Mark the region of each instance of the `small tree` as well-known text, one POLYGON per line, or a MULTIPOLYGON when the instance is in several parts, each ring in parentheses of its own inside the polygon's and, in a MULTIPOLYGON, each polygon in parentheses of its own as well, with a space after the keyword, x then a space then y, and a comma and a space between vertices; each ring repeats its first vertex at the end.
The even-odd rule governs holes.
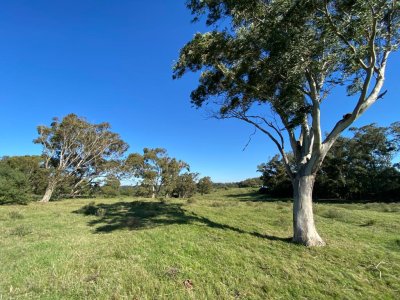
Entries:
POLYGON ((104 185, 101 188, 101 194, 107 197, 116 197, 119 195, 120 191, 119 192, 120 186, 120 181, 116 176, 113 175, 109 176, 108 176, 106 180, 104 185))
POLYGON ((296 1, 288 0, 267 1, 263 0, 188 0, 187 5, 194 15, 196 20, 205 14, 207 25, 213 26, 222 23, 222 27, 215 26, 211 32, 197 34, 181 51, 179 60, 173 69, 175 78, 181 77, 188 71, 201 71, 199 87, 191 93, 192 102, 198 107, 208 103, 213 96, 216 109, 215 116, 219 118, 236 118, 254 126, 274 142, 282 157, 294 190, 293 241, 309 246, 321 246, 325 244, 315 228, 312 207, 312 193, 316 175, 326 155, 341 133, 366 111, 371 105, 384 96, 382 89, 385 79, 385 72, 390 54, 398 48, 400 41, 400 3, 395 0, 327 0, 323 1, 305 0, 296 1), (348 94, 356 98, 351 112, 345 113, 323 140, 321 125, 321 103, 328 99, 334 86, 347 86, 348 94), (289 141, 295 160, 294 169, 288 160, 286 146, 289 141), (283 137, 285 130, 287 134, 287 140, 283 137))
POLYGON ((162 148, 148 149, 150 148, 144 148, 143 155, 136 153, 129 155, 125 162, 125 168, 126 172, 141 180, 141 187, 145 189, 147 194, 151 195, 152 198, 162 195, 169 196, 174 189, 180 174, 184 169, 188 169, 190 167, 185 162, 169 157, 166 150, 162 148))
POLYGON ((178 176, 173 193, 174 194, 175 194, 180 198, 189 198, 193 196, 196 192, 196 182, 198 175, 197 173, 191 173, 187 172, 178 176))
POLYGON ((197 184, 197 189, 198 191, 201 195, 210 193, 212 190, 213 186, 213 182, 212 182, 210 177, 207 176, 200 179, 197 184))
POLYGON ((92 124, 74 114, 69 114, 63 118, 61 122, 55 117, 50 126, 38 126, 38 131, 39 137, 33 141, 43 146, 44 166, 49 172, 48 184, 44 195, 41 202, 48 202, 58 184, 67 177, 74 177, 74 182, 72 189, 72 194, 77 191, 80 186, 90 184, 114 170, 118 165, 117 159, 122 156, 129 146, 121 139, 119 135, 110 131, 110 127, 109 123, 92 124))

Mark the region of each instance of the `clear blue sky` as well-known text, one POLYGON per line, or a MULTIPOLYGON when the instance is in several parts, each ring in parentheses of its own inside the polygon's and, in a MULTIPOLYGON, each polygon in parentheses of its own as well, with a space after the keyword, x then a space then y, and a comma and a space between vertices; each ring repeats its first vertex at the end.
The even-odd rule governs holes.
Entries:
MULTIPOLYGON (((129 1, 81 0, 56 1, 44 0, 16 0, 12 1, 2 1, 0 15, 0 101, 1 105, 0 124, 0 156, 9 155, 40 154, 41 148, 31 142, 36 136, 36 125, 49 124, 53 116, 61 117, 72 112, 85 117, 92 122, 108 121, 130 146, 129 152, 139 152, 145 147, 165 147, 172 156, 186 161, 192 166, 192 170, 211 176, 214 181, 235 181, 256 176, 256 166, 276 153, 274 146, 258 132, 246 150, 242 151, 254 129, 238 121, 230 120, 220 121, 208 119, 205 111, 192 108, 189 99, 190 91, 196 86, 197 75, 190 75, 173 82, 171 69, 178 56, 179 49, 198 31, 206 31, 201 23, 191 24, 191 17, 182 0, 129 1)), ((375 104, 354 126, 360 126, 373 122, 383 126, 399 120, 399 108, 400 86, 399 81, 400 55, 391 56, 385 89, 389 90, 384 100, 375 104)), ((349 111, 351 100, 344 97, 341 92, 336 92, 321 116, 327 130, 333 126, 335 119, 349 111)))

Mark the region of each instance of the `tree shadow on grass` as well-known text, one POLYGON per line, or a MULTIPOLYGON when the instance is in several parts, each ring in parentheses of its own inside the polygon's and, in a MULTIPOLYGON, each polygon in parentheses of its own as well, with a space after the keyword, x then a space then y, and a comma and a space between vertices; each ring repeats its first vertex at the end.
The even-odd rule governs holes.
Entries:
POLYGON ((290 242, 292 238, 283 238, 256 232, 251 232, 225 224, 215 222, 203 216, 185 210, 182 204, 157 202, 137 201, 131 202, 120 202, 109 204, 96 204, 92 203, 84 206, 78 210, 72 212, 87 215, 93 215, 97 217, 95 220, 88 221, 90 226, 96 226, 95 233, 109 233, 118 230, 126 229, 131 230, 139 230, 152 228, 160 226, 176 224, 194 224, 196 223, 203 224, 209 227, 225 230, 229 230, 243 234, 249 234, 261 238, 279 241, 290 242))

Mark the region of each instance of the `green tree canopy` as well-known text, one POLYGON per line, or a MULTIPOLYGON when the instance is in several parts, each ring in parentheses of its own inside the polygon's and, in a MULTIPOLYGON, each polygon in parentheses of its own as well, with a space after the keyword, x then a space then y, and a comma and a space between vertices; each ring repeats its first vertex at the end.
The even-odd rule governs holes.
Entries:
POLYGON ((400 4, 395 0, 300 0, 296 1, 288 0, 269 1, 265 0, 188 0, 187 5, 197 21, 205 15, 207 25, 213 28, 210 32, 196 34, 181 50, 179 59, 174 68, 174 77, 179 78, 189 71, 201 73, 198 86, 191 94, 192 103, 198 107, 208 104, 213 107, 217 118, 236 118, 256 127, 275 143, 285 163, 285 169, 294 187, 294 241, 310 246, 325 245, 314 226, 311 197, 315 177, 326 155, 341 133, 347 128, 373 104, 385 94, 382 90, 385 79, 385 72, 390 54, 398 48, 400 41, 400 4), (353 111, 345 113, 330 130, 326 138, 322 139, 321 120, 321 103, 331 100, 331 91, 338 86, 345 86, 354 103, 353 111), (291 168, 286 147, 287 141, 294 156, 295 167, 291 168))
POLYGON ((67 176, 74 178, 74 183, 72 189, 73 194, 80 186, 89 184, 108 174, 114 169, 120 166, 118 159, 124 154, 128 147, 118 134, 112 132, 108 123, 91 124, 85 119, 74 114, 69 114, 60 121, 55 117, 50 126, 37 126, 39 137, 33 141, 43 146, 44 167, 49 170, 50 174, 47 188, 42 200, 44 203, 49 201, 57 185, 67 176))
POLYGON ((168 156, 166 149, 160 148, 148 149, 150 148, 144 148, 143 155, 136 153, 130 154, 125 161, 125 168, 126 172, 141 180, 141 187, 144 188, 146 194, 151 195, 153 198, 160 195, 170 196, 175 188, 179 176, 184 169, 188 170, 189 166, 187 163, 168 156))
POLYGON ((206 176, 207 177, 203 177, 198 181, 197 185, 197 189, 198 191, 201 195, 210 193, 211 192, 213 187, 213 183, 210 177, 206 176))
POLYGON ((198 177, 198 173, 193 173, 187 172, 178 176, 173 193, 175 195, 179 197, 180 198, 189 198, 193 196, 196 192, 197 188, 196 182, 198 177))
POLYGON ((29 181, 28 176, 21 171, 17 169, 13 168, 7 163, 3 159, 0 162, 0 204, 7 204, 12 203, 25 204, 31 199, 29 181))
POLYGON ((3 157, 2 161, 13 169, 22 172, 26 177, 29 183, 30 188, 30 192, 36 195, 40 195, 44 193, 47 186, 48 180, 49 170, 44 168, 44 158, 40 156, 34 155, 32 156, 26 155, 24 156, 11 156, 3 157))

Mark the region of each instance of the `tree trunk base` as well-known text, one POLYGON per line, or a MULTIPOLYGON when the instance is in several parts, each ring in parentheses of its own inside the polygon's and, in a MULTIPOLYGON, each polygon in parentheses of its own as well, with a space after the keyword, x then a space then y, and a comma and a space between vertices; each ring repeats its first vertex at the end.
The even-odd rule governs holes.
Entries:
POLYGON ((312 195, 313 188, 315 179, 315 175, 303 175, 296 178, 293 188, 294 188, 293 222, 293 242, 304 245, 308 247, 320 247, 326 245, 318 233, 315 226, 313 214, 312 195))
POLYGON ((43 197, 39 202, 42 203, 48 203, 50 200, 56 186, 56 182, 54 181, 50 181, 46 189, 45 193, 43 197))
POLYGON ((307 247, 322 247, 326 245, 326 244, 318 234, 316 235, 318 236, 309 237, 305 238, 301 237, 293 237, 292 241, 297 244, 299 244, 303 245, 307 247))

